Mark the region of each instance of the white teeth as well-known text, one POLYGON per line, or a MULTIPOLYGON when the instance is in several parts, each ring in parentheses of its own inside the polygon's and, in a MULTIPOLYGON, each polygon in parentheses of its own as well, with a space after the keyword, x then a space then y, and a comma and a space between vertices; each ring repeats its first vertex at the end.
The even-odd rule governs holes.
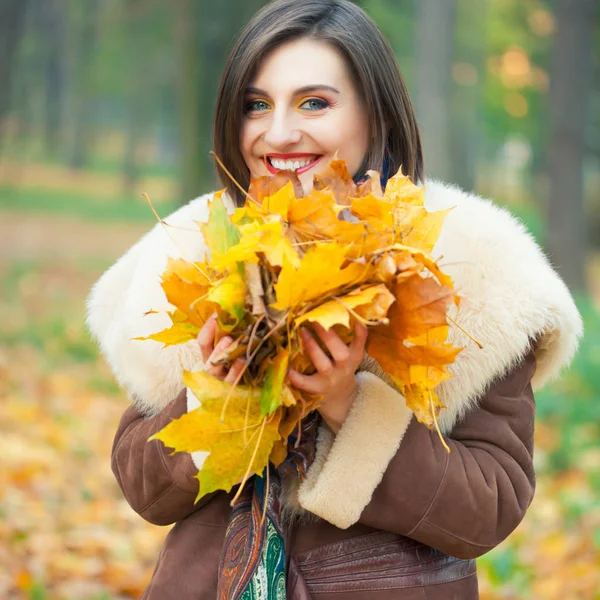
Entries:
POLYGON ((292 170, 294 171, 306 166, 313 162, 311 159, 307 160, 298 161, 286 160, 271 158, 270 161, 273 167, 279 170, 292 170))

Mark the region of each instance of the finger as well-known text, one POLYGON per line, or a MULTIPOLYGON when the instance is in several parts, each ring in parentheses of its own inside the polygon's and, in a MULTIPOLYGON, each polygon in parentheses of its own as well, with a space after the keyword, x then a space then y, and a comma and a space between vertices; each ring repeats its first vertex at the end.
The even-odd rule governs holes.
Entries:
POLYGON ((244 360, 238 358, 233 364, 229 370, 224 380, 225 382, 233 385, 241 373, 245 368, 246 364, 244 360))
POLYGON ((227 370, 225 365, 219 364, 216 365, 211 362, 219 357, 219 356, 233 341, 232 337, 226 336, 220 340, 214 348, 205 364, 205 372, 219 379, 223 380, 227 374, 227 370))
POLYGON ((331 360, 321 348, 313 336, 306 328, 302 327, 300 331, 301 333, 304 346, 308 355, 318 372, 325 374, 329 372, 333 368, 333 364, 331 360))
POLYGON ((314 375, 304 375, 291 368, 288 371, 288 378, 293 387, 307 392, 311 394, 320 395, 324 394, 322 382, 318 374, 314 375))
POLYGON ((208 366, 205 368, 205 372, 210 375, 221 380, 224 380, 226 376, 226 370, 224 365, 218 365, 214 366, 208 366))
POLYGON ((350 358, 350 351, 348 347, 332 327, 328 330, 327 330, 319 324, 315 322, 314 327, 317 334, 326 346, 337 365, 342 366, 346 364, 350 358))
POLYGON ((202 359, 206 364, 214 348, 214 341, 217 328, 217 315, 215 312, 205 323, 200 330, 197 337, 202 356, 202 359))
POLYGON ((368 335, 368 328, 363 324, 357 321, 356 320, 354 327, 354 337, 349 347, 350 352, 353 358, 358 358, 359 361, 362 360, 365 350, 365 346, 368 335))
POLYGON ((213 360, 217 360, 220 354, 226 350, 233 342, 233 338, 229 336, 225 336, 217 343, 210 355, 206 364, 212 366, 218 366, 216 365, 212 365, 213 360))

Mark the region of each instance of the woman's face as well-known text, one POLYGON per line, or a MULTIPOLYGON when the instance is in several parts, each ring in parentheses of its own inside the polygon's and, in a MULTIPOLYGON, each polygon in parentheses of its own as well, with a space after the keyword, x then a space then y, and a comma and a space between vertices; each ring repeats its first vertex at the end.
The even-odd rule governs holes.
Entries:
POLYGON ((346 161, 350 174, 355 175, 361 165, 368 148, 369 137, 367 112, 342 56, 329 43, 307 38, 301 38, 276 48, 264 58, 255 77, 246 92, 245 109, 240 141, 243 158, 254 177, 276 173, 280 170, 291 170, 297 173, 306 195, 312 190, 313 176, 325 167, 335 156, 346 161))

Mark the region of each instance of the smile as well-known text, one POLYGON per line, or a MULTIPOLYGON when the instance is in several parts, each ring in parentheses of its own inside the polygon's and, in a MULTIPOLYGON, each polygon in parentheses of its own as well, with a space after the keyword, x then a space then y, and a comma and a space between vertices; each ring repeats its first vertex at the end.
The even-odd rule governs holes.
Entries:
POLYGON ((295 154, 285 154, 277 155, 271 154, 265 156, 266 160, 266 166, 270 173, 275 174, 280 171, 292 171, 298 174, 302 174, 311 168, 320 161, 323 155, 295 154))

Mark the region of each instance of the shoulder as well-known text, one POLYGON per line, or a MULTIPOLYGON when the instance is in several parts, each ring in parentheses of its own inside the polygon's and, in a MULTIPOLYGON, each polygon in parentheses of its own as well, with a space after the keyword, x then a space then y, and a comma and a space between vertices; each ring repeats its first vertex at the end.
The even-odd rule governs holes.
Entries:
POLYGON ((453 316, 457 323, 483 345, 481 350, 455 326, 451 326, 449 337, 453 344, 464 347, 452 368, 454 377, 442 385, 442 395, 451 403, 458 402, 458 414, 496 379, 502 376, 526 356, 536 339, 535 357, 537 365, 532 384, 536 390, 556 376, 571 361, 583 332, 582 321, 570 292, 541 249, 522 223, 506 209, 485 198, 465 192, 458 187, 437 181, 428 181, 425 185, 425 206, 431 211, 451 208, 433 253, 442 268, 452 277, 461 301, 453 316))
MULTIPOLYGON (((209 204, 215 193, 209 193, 191 201, 159 222, 107 270, 93 286, 87 300, 86 321, 91 334, 96 340, 120 382, 133 394, 146 398, 153 398, 152 387, 158 388, 163 380, 169 379, 158 373, 154 377, 150 369, 141 369, 144 357, 149 366, 153 361, 157 369, 163 360, 168 369, 172 369, 167 349, 159 354, 160 344, 132 341, 134 337, 146 336, 168 326, 169 318, 166 312, 171 309, 160 284, 161 276, 165 269, 169 258, 184 258, 190 261, 202 260, 206 251, 199 224, 207 220, 209 204), (135 377, 135 370, 140 371, 140 377, 135 377)), ((225 201, 228 210, 233 210, 233 204, 226 196, 225 201)), ((175 357, 174 361, 179 365, 181 358, 175 357)))

